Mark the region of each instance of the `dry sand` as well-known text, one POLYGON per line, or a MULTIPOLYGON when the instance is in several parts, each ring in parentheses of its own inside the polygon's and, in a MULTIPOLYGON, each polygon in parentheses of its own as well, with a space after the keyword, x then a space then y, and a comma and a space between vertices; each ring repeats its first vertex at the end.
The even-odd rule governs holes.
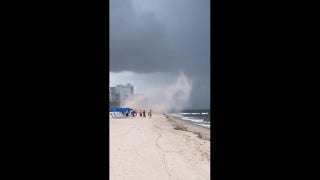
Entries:
POLYGON ((142 118, 138 117, 132 118, 110 119, 110 162, 109 167, 111 180, 167 180, 205 180, 210 179, 210 130, 182 123, 174 118, 160 114, 153 114, 152 118, 142 118))

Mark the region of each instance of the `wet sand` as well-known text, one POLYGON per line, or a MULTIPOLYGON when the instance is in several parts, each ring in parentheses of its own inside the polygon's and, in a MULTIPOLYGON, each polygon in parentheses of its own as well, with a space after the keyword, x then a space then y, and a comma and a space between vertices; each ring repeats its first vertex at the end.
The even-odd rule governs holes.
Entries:
POLYGON ((140 180, 146 179, 163 180, 167 179, 172 180, 181 179, 185 180, 204 179, 210 179, 210 130, 205 128, 195 126, 190 124, 186 124, 172 117, 159 114, 153 114, 152 118, 139 118, 141 117, 130 118, 110 119, 110 161, 109 165, 110 173, 110 179, 115 180, 121 179, 140 180))

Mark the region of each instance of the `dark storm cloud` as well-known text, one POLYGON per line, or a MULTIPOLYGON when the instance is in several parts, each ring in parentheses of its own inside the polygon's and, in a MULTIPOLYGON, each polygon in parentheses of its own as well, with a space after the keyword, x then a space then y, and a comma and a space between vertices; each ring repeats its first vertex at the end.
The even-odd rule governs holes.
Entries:
POLYGON ((192 106, 200 107, 202 105, 209 106, 210 90, 210 0, 116 0, 110 0, 110 72, 132 71, 138 73, 169 72, 173 72, 181 70, 189 77, 193 80, 194 89, 192 90, 191 101, 192 106))
POLYGON ((173 55, 168 45, 165 26, 157 20, 155 14, 151 12, 135 13, 131 1, 125 0, 118 0, 117 3, 111 3, 110 12, 110 71, 117 71, 130 70, 136 72, 150 72, 165 69, 167 63, 163 63, 164 60, 173 60, 169 55, 173 55))

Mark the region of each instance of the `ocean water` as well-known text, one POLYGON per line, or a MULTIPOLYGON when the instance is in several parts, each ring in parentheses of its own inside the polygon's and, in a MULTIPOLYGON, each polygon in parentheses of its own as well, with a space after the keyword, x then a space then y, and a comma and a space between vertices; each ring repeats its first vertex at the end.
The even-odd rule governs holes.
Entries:
POLYGON ((193 124, 207 128, 210 128, 211 121, 210 114, 210 110, 209 109, 205 110, 185 110, 181 112, 173 112, 169 114, 184 121, 187 123, 189 123, 193 124))

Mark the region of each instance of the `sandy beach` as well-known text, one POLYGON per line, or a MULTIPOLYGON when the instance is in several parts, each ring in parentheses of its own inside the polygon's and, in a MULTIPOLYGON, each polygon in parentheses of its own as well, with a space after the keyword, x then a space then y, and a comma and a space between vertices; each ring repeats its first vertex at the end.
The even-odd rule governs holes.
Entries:
POLYGON ((153 114, 152 118, 139 118, 141 117, 130 118, 110 119, 110 160, 109 164, 110 174, 110 179, 115 180, 121 179, 136 180, 179 180, 203 180, 210 179, 210 130, 208 129, 184 123, 172 117, 159 114, 153 114))

